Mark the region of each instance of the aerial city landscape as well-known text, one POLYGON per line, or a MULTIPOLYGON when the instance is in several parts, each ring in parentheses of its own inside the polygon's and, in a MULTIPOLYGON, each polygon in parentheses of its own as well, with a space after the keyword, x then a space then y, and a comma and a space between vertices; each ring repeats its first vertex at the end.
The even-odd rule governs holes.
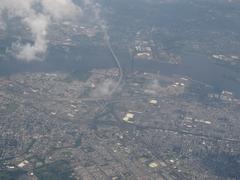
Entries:
POLYGON ((240 1, 234 0, 85 0, 27 0, 23 2, 16 0, 0 0, 0 151, 0 180, 126 180, 176 180, 205 179, 216 180, 220 179, 235 180, 240 179, 240 23, 240 1))

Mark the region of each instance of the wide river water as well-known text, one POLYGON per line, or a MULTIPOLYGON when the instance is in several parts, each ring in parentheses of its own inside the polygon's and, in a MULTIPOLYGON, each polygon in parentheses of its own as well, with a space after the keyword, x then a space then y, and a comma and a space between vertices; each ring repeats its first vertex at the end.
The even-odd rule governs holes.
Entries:
MULTIPOLYGON (((71 49, 66 54, 61 48, 57 49, 50 49, 48 54, 46 60, 42 62, 32 63, 24 63, 20 61, 12 60, 0 60, 0 75, 2 76, 25 72, 54 72, 59 71, 73 73, 75 72, 82 73, 86 72, 94 68, 108 68, 116 66, 111 55, 107 49, 103 48, 91 48, 84 47, 80 48, 71 49)), ((240 83, 234 81, 230 78, 225 77, 231 77, 235 78, 240 77, 238 73, 228 68, 223 67, 218 65, 212 61, 206 56, 198 54, 190 53, 185 53, 182 57, 182 63, 177 65, 173 65, 165 63, 160 63, 155 61, 141 60, 135 60, 134 69, 149 72, 159 72, 165 75, 178 75, 190 77, 192 79, 211 85, 218 92, 224 90, 228 90, 234 92, 236 96, 240 96, 240 83)), ((131 61, 127 53, 117 53, 125 72, 129 72, 131 65, 131 61)))

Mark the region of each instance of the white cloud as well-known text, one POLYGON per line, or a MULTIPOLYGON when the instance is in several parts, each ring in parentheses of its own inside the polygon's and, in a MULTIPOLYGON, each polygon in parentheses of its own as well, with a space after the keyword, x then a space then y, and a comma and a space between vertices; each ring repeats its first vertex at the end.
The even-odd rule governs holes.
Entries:
POLYGON ((42 5, 44 10, 46 14, 48 14, 52 17, 57 20, 68 19, 73 19, 78 16, 81 15, 81 11, 82 11, 80 7, 76 6, 71 0, 41 0, 42 5))
POLYGON ((21 17, 25 17, 30 15, 34 13, 34 9, 33 11, 32 6, 35 0, 26 0, 22 1, 12 0, 0 0, 1 7, 1 13, 3 10, 7 10, 8 11, 8 15, 14 17, 16 16, 21 17))
POLYGON ((73 19, 81 14, 81 8, 76 5, 70 0, 21 0, 23 1, 17 0, 0 0, 0 14, 2 17, 2 13, 5 9, 7 12, 9 17, 20 17, 23 24, 29 28, 32 34, 33 40, 34 41, 31 45, 30 43, 24 44, 18 43, 14 43, 13 48, 14 46, 14 52, 16 53, 16 57, 22 60, 27 61, 38 60, 46 53, 48 45, 47 37, 48 28, 49 24, 56 20, 73 19), (42 11, 40 12, 35 9, 35 5, 39 5, 42 7, 42 11))
POLYGON ((111 79, 108 79, 104 80, 104 81, 97 84, 95 89, 91 92, 91 96, 94 97, 103 98, 101 97, 111 96, 113 92, 114 87, 116 87, 117 83, 117 82, 111 79))
POLYGON ((84 3, 85 7, 91 11, 93 15, 93 17, 91 17, 94 22, 95 20, 96 25, 97 23, 99 27, 100 26, 103 31, 107 31, 107 27, 106 22, 104 18, 102 18, 101 13, 102 12, 101 9, 102 9, 100 4, 96 2, 93 0, 84 0, 84 3))
POLYGON ((40 60, 40 58, 47 50, 47 43, 48 41, 46 40, 47 30, 48 25, 49 21, 48 17, 45 16, 40 14, 41 15, 34 15, 31 17, 27 17, 23 19, 23 21, 30 29, 34 39, 34 43, 32 44, 28 43, 23 45, 21 44, 15 44, 15 49, 13 49, 17 52, 16 55, 17 58, 22 59, 26 61, 36 60, 40 60))

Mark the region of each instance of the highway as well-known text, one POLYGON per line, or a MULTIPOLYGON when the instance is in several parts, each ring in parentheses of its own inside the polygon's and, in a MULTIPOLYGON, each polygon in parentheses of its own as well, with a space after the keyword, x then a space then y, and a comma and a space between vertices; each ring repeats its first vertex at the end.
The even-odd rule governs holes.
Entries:
POLYGON ((122 82, 123 78, 123 70, 119 60, 117 56, 112 47, 109 36, 106 29, 105 31, 104 29, 104 35, 107 46, 109 50, 110 51, 115 63, 116 63, 117 67, 119 71, 119 77, 118 81, 116 85, 112 90, 110 94, 112 95, 112 94, 118 90, 122 82))
POLYGON ((122 83, 123 79, 123 70, 119 60, 117 56, 112 47, 109 36, 107 30, 103 29, 104 35, 104 39, 106 42, 106 44, 113 58, 114 62, 117 66, 119 73, 119 77, 117 83, 114 88, 110 91, 109 95, 102 97, 95 97, 83 98, 80 100, 85 101, 94 101, 109 100, 111 99, 113 94, 119 89, 122 83))

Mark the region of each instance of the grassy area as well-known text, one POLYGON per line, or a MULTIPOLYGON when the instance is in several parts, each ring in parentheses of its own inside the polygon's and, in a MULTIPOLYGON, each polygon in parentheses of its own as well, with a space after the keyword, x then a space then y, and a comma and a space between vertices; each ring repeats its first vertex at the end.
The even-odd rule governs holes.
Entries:
POLYGON ((89 78, 91 74, 88 72, 74 71, 76 72, 73 72, 64 79, 63 82, 70 83, 74 81, 75 80, 81 81, 85 81, 89 78))
POLYGON ((34 174, 38 177, 39 180, 75 180, 75 178, 71 176, 73 172, 72 168, 70 166, 69 162, 64 160, 60 160, 53 163, 44 165, 44 166, 37 168, 34 170, 34 174))
POLYGON ((72 83, 73 82, 73 78, 70 76, 68 76, 62 80, 64 81, 62 82, 67 83, 72 83))
POLYGON ((66 157, 70 157, 72 154, 72 152, 67 150, 63 151, 62 154, 66 157))
POLYGON ((77 147, 81 146, 82 142, 82 137, 80 136, 76 138, 75 143, 75 147, 77 147))
POLYGON ((14 102, 10 102, 10 103, 6 105, 5 113, 11 113, 15 112, 18 107, 18 105, 14 102))
POLYGON ((14 180, 19 178, 20 176, 25 174, 26 172, 26 171, 19 169, 15 169, 11 170, 1 170, 0 173, 0 179, 3 180, 14 180))
POLYGON ((91 73, 89 72, 75 71, 72 73, 71 74, 72 78, 77 80, 84 81, 85 81, 90 77, 91 73))
POLYGON ((0 55, 3 54, 5 54, 5 48, 4 47, 0 47, 0 55))

